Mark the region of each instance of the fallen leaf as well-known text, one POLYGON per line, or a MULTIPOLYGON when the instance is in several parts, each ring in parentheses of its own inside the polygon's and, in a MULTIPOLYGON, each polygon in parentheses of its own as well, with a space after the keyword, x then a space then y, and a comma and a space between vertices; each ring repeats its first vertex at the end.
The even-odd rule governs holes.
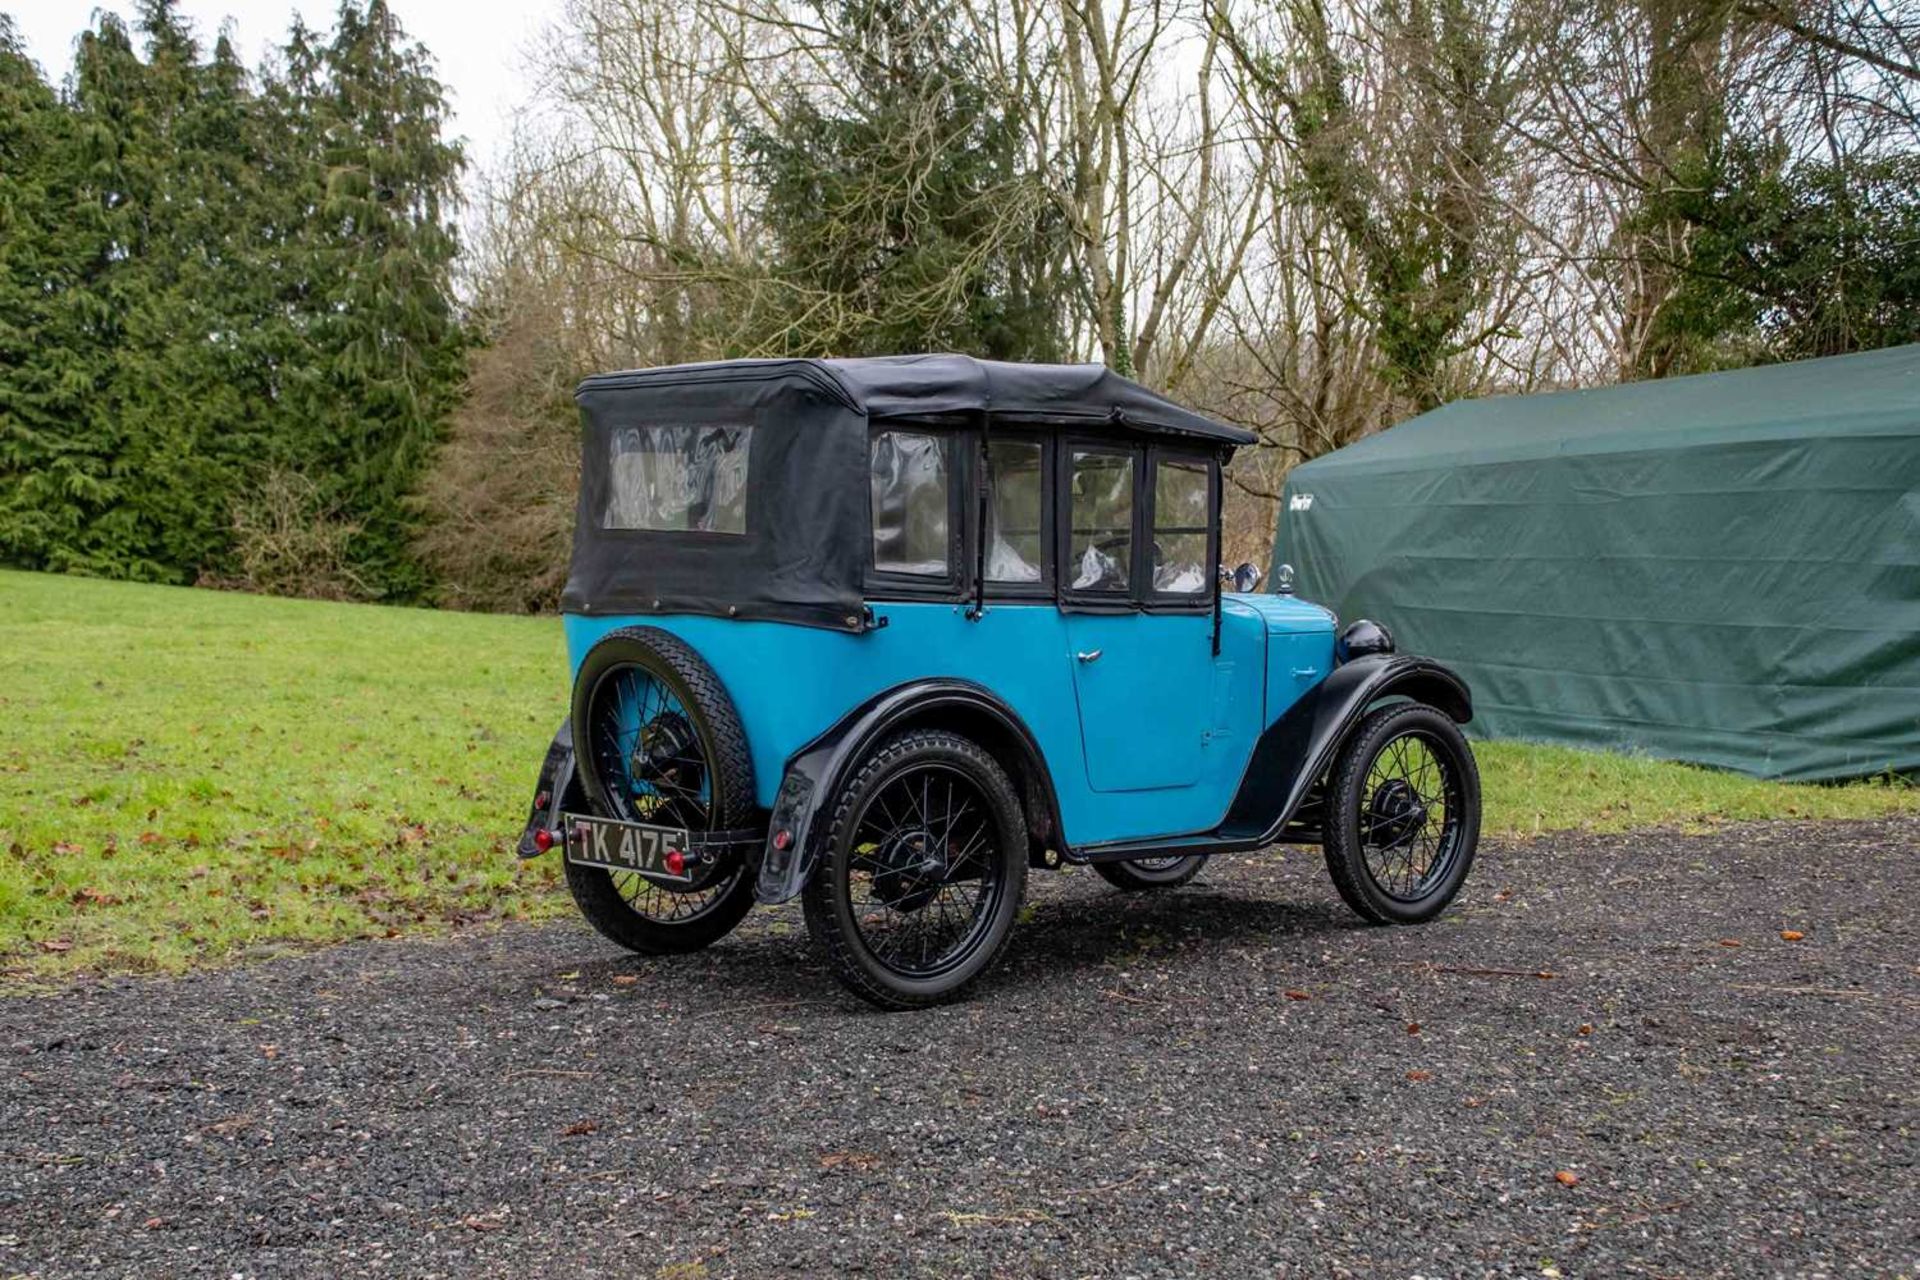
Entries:
POLYGON ((165 1225, 164 1219, 156 1216, 148 1219, 143 1223, 144 1229, 151 1230, 159 1229, 165 1225))
POLYGON ((497 1216, 469 1215, 462 1219, 462 1224, 470 1229, 482 1232, 498 1230, 505 1225, 503 1220, 497 1216))
POLYGON ((622 986, 628 986, 635 985, 638 980, 637 975, 625 974, 613 975, 610 980, 613 985, 622 986))
POLYGON ((1780 931, 1780 936, 1784 941, 1793 942, 1801 941, 1805 936, 1803 932, 1789 929, 1780 931))
POLYGON ((41 939, 38 944, 41 950, 53 953, 61 953, 71 951, 74 945, 71 939, 65 938, 41 939))
POLYGON ((1726 938, 1719 941, 1720 946, 1728 948, 1739 948, 1742 944, 1739 939, 1726 938))
POLYGON ((819 1159, 820 1168, 827 1170, 845 1167, 860 1170, 868 1170, 881 1163, 881 1157, 876 1153, 860 1151, 825 1152, 819 1159))
POLYGON ((1594 1029, 1592 1023, 1582 1023, 1577 1029, 1577 1034, 1584 1037, 1592 1034, 1594 1029))
POLYGON ((583 1136, 597 1132, 600 1126, 598 1121, 590 1119, 583 1119, 568 1125, 563 1131, 563 1137, 583 1136))
POLYGON ((1296 1001, 1308 1001, 1313 997, 1307 992, 1302 990, 1292 989, 1288 989, 1283 992, 1284 997, 1289 1000, 1296 1001))
POLYGON ((1468 1096, 1464 1101, 1464 1105, 1470 1109, 1476 1109, 1484 1105, 1484 1099, 1474 1096, 1468 1096))
POLYGON ((1407 1033, 1410 1035, 1416 1035, 1420 1034, 1422 1027, 1420 1023, 1416 1022, 1407 1023, 1407 1033))
POLYGON ((280 1051, 278 1044, 260 1044, 259 1048, 265 1058, 271 1060, 277 1059, 280 1051))
POLYGON ((1562 1185, 1571 1187, 1579 1184, 1580 1178, 1572 1172, 1567 1170, 1559 1170, 1554 1175, 1555 1179, 1562 1185))
POLYGON ((1421 1083, 1432 1079, 1432 1072, 1420 1069, 1413 1069, 1406 1072, 1406 1077, 1410 1082, 1421 1083))

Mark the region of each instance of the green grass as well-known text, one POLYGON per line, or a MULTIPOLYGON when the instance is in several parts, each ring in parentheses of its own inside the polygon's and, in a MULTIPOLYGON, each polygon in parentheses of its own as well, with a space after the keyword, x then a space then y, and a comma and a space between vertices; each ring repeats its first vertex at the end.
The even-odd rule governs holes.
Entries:
MULTIPOLYGON (((480 920, 550 915, 570 910, 552 857, 521 866, 510 853, 542 754, 566 704, 564 650, 556 621, 296 601, 0 571, 0 971, 31 980, 83 969, 170 970, 286 944, 429 930, 480 920)), ((1781 816, 1858 817, 1920 807, 1920 792, 1901 786, 1793 787, 1644 759, 1507 743, 1479 744, 1491 833, 1613 829, 1781 816)))
POLYGON ((0 579, 0 963, 9 971, 173 968, 275 942, 328 940, 560 909, 553 858, 522 868, 510 853, 549 737, 565 713, 564 649, 557 621, 332 604, 3 572, 0 579))

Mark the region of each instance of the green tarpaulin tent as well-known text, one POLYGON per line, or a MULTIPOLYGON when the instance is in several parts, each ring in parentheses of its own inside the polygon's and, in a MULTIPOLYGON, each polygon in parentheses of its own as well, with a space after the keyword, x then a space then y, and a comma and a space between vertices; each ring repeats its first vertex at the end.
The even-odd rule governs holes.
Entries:
POLYGON ((1920 345, 1878 352, 1617 387, 1454 403, 1295 469, 1285 486, 1274 559, 1294 564, 1302 596, 1388 624, 1403 649, 1454 663, 1473 688, 1479 734, 1628 749, 1779 778, 1824 779, 1920 770, 1920 345))

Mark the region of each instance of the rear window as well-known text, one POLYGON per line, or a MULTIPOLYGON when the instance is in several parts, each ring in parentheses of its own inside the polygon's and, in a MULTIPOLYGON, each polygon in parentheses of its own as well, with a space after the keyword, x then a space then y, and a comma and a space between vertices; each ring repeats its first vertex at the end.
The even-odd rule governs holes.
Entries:
POLYGON ((746 491, 752 427, 747 425, 665 425, 627 426, 613 431, 609 444, 607 499, 602 522, 605 529, 744 535, 746 531, 746 491))

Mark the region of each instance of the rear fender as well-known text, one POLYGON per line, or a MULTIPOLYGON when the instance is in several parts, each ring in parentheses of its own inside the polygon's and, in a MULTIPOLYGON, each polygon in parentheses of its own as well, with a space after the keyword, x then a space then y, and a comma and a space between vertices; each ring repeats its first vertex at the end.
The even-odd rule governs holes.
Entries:
POLYGON ((1047 847, 1063 848, 1057 801, 1045 758, 1032 734, 1014 710, 984 686, 961 680, 931 679, 895 686, 860 705, 790 758, 774 802, 757 885, 758 901, 771 904, 788 901, 803 891, 831 837, 832 806, 846 781, 887 735, 908 727, 947 728, 979 741, 1005 766, 1022 796, 1034 857, 1047 847))
POLYGON ((532 805, 516 851, 521 859, 531 858, 545 851, 536 841, 536 833, 544 829, 550 833, 553 844, 560 844, 562 815, 569 812, 580 813, 588 811, 584 791, 576 772, 571 723, 569 719, 562 722, 548 749, 537 781, 532 805))
POLYGON ((1369 707, 1386 698, 1406 698, 1433 706, 1458 723, 1468 723, 1472 715, 1470 690, 1460 676, 1434 660, 1411 655, 1369 655, 1343 663, 1306 693, 1260 736, 1220 834, 1262 845, 1277 841, 1369 707))

